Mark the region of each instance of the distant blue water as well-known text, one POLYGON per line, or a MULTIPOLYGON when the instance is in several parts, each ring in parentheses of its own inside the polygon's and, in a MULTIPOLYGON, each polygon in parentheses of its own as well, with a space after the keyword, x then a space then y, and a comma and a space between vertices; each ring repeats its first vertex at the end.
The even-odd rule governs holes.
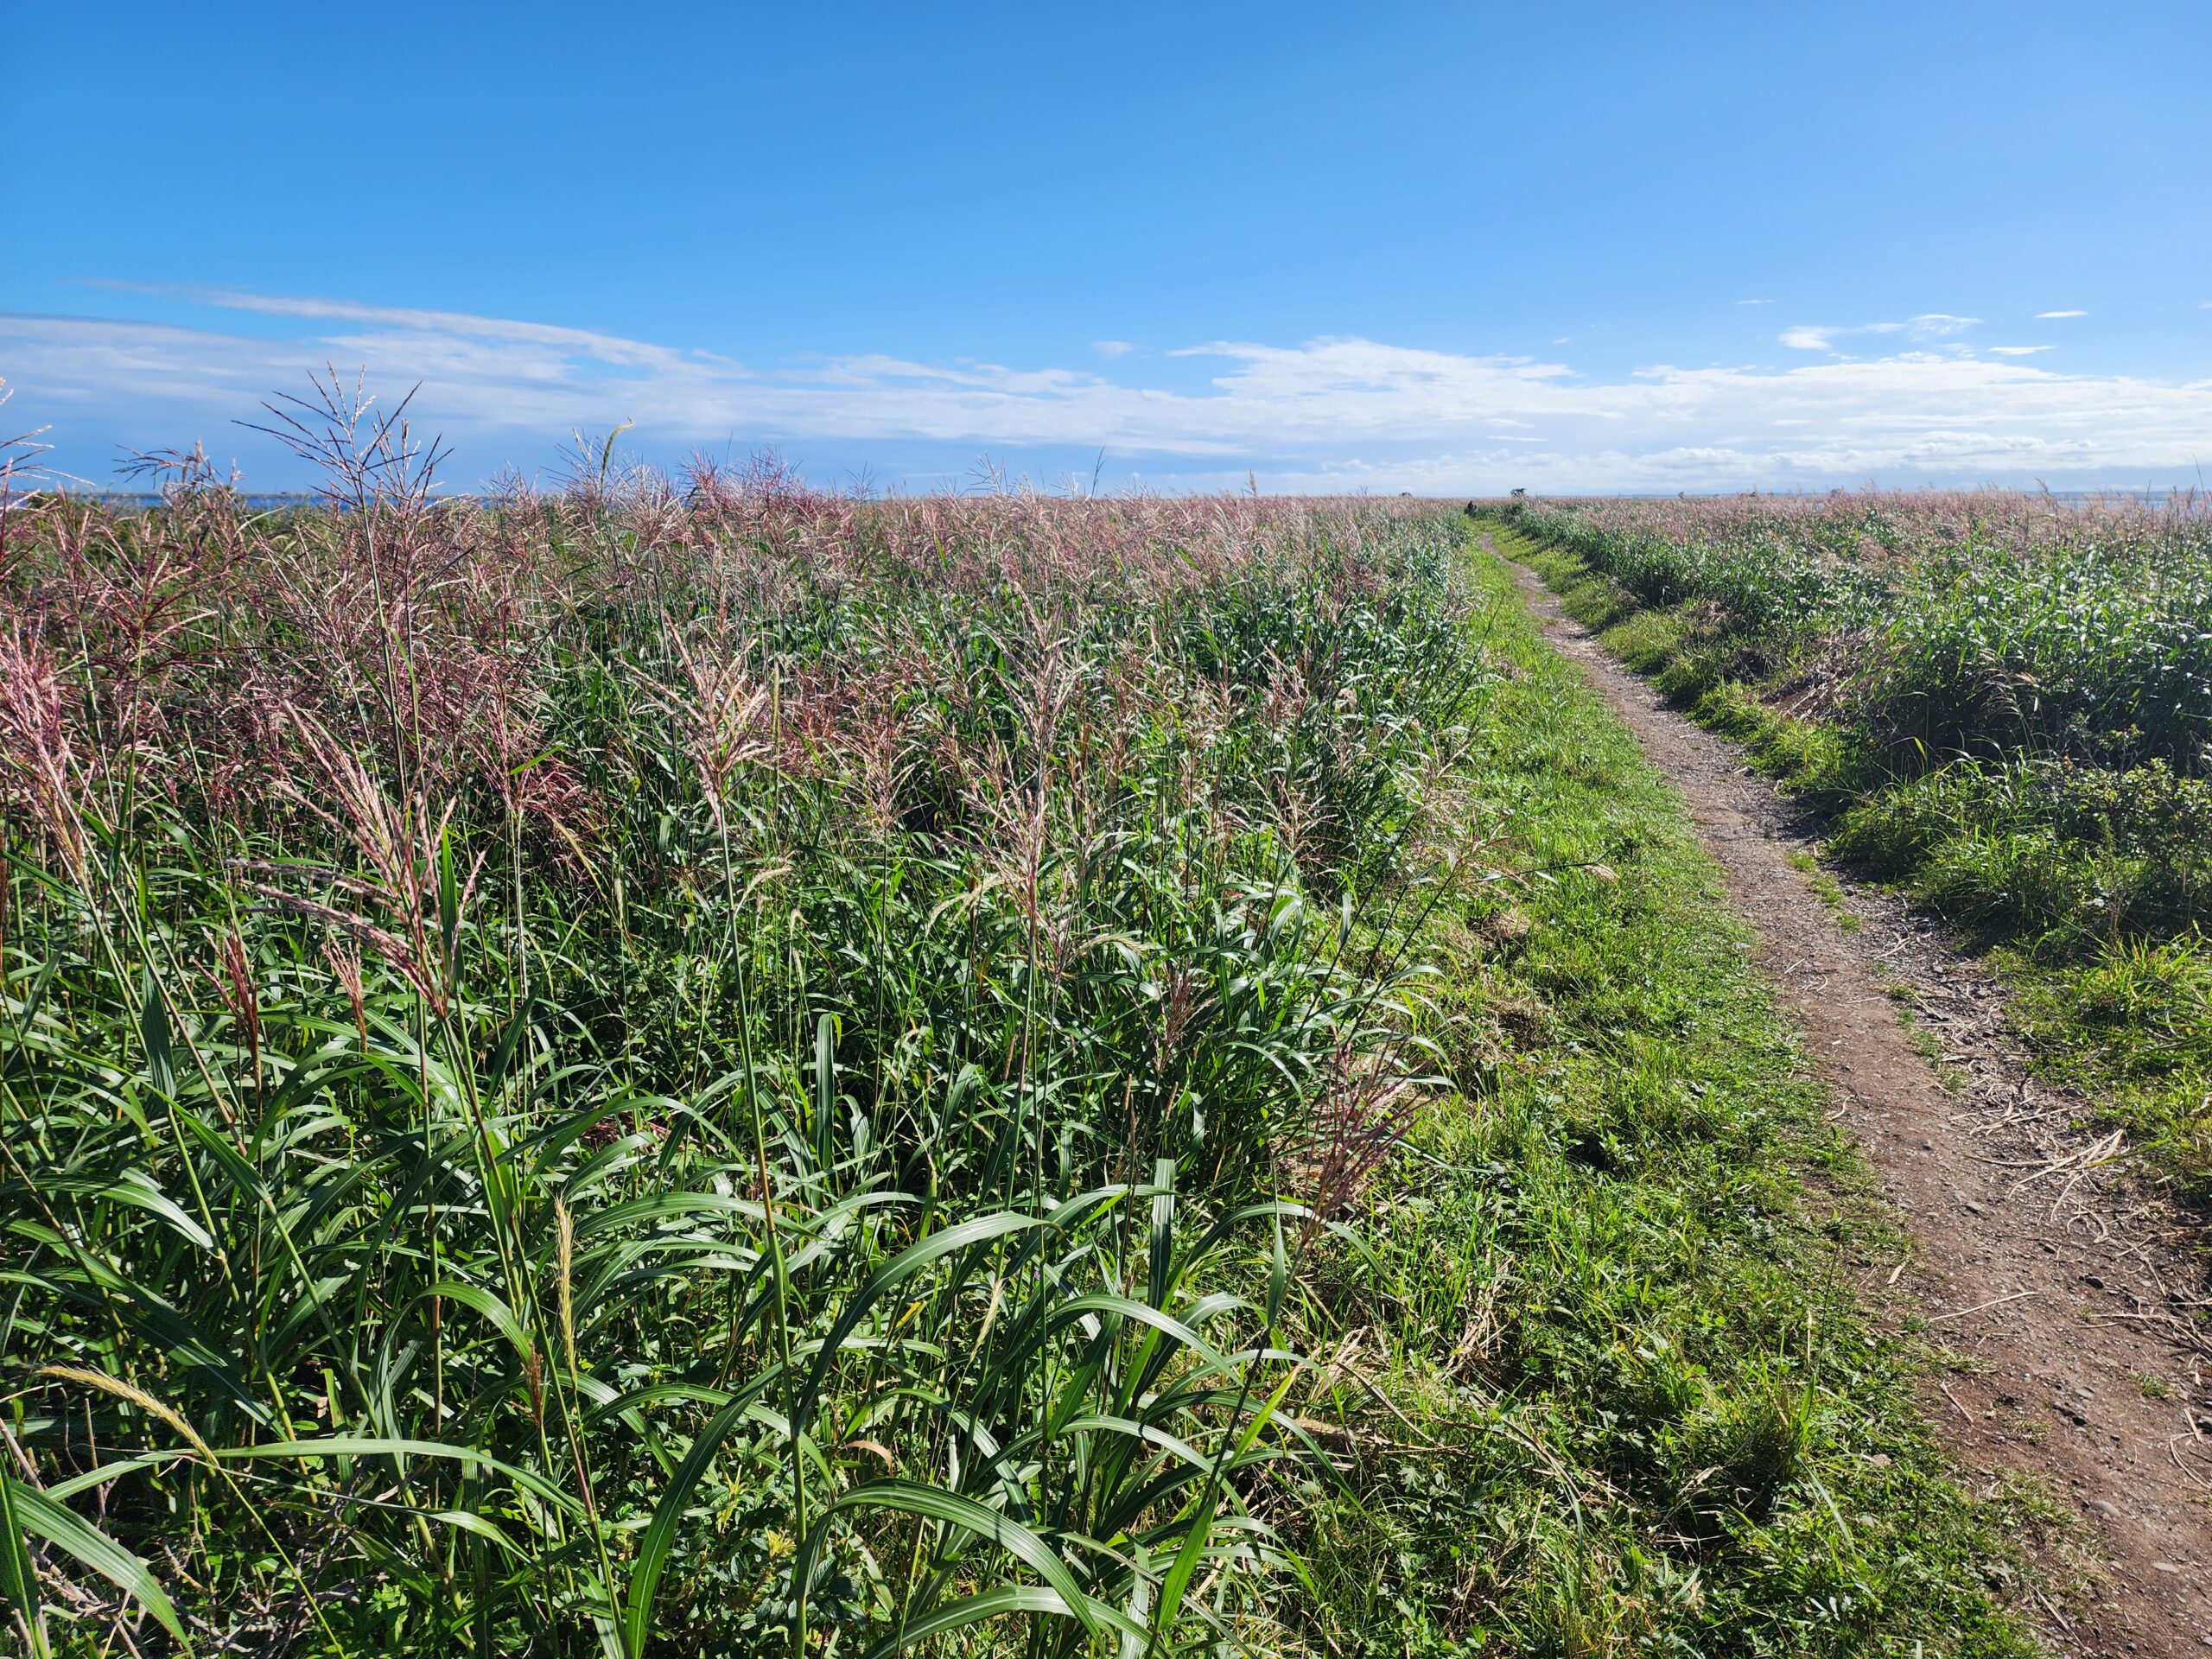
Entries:
MULTIPOLYGON (((312 492, 274 493, 239 492, 238 499, 251 512, 267 512, 328 505, 325 497, 312 492)), ((143 510, 160 505, 162 498, 156 493, 119 491, 72 491, 73 499, 96 502, 107 508, 124 510, 143 510)), ((441 493, 435 499, 441 502, 474 499, 473 496, 441 493)))
MULTIPOLYGON (((2208 496, 2203 489, 2161 488, 2136 486, 2104 488, 2037 490, 2029 487, 1993 486, 1998 493, 2044 495, 2071 505, 2102 500, 2126 500, 2146 504, 2202 504, 2208 496)), ((325 505, 325 499, 314 492, 244 492, 240 499, 251 511, 266 512, 325 505)), ((73 492, 78 499, 93 500, 109 507, 130 510, 149 508, 160 505, 162 497, 154 492, 104 491, 73 492)), ((1570 492, 1551 495, 1532 493, 1529 499, 1573 500, 1615 499, 1658 499, 1678 496, 1678 493, 1661 491, 1588 494, 1570 492)), ((1808 498, 1831 493, 1824 489, 1809 488, 1802 490, 1770 489, 1755 492, 1761 498, 1808 498)), ((1694 499, 1724 499, 1753 493, 1745 490, 1681 493, 1694 499)), ((441 502, 466 501, 484 499, 469 493, 439 493, 441 502)), ((1459 496, 1438 496, 1439 500, 1458 500, 1459 496)), ((1907 488, 1895 493, 1908 495, 1916 492, 1907 488)))

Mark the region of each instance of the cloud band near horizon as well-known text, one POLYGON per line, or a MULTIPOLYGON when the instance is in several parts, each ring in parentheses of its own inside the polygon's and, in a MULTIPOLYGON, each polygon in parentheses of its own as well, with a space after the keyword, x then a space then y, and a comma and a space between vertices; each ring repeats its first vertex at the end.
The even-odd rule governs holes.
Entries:
POLYGON ((387 393, 421 383, 413 413, 457 444, 463 470, 543 461, 567 433, 636 422, 635 440, 666 453, 724 443, 939 451, 962 464, 980 451, 1105 451, 1160 487, 1238 485, 1256 467, 1270 488, 1485 493, 1521 486, 1559 493, 1938 482, 2193 483, 2212 439, 2212 384, 2050 371, 2021 359, 2038 346, 1970 346, 1974 319, 1928 313, 1900 323, 1789 327, 1780 343, 1826 359, 1783 367, 1651 365, 1617 379, 1591 378, 1562 364, 1503 354, 1466 355, 1336 336, 1288 346, 1224 340, 1182 346, 1154 359, 1215 366, 1199 386, 1141 383, 1147 356, 1118 340, 1093 347, 1118 373, 849 354, 778 367, 556 325, 327 299, 194 290, 192 303, 315 326, 287 338, 102 317, 0 313, 0 372, 20 399, 6 424, 48 423, 65 470, 92 445, 220 438, 275 391, 303 389, 307 372, 360 366, 387 393), (1862 358, 1838 348, 1859 336, 1908 348, 1862 358))

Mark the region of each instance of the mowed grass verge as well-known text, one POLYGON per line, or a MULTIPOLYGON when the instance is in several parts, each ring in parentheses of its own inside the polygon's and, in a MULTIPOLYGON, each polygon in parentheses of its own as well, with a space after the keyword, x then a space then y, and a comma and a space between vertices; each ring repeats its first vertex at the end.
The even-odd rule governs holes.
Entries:
MULTIPOLYGON (((1669 603, 1645 599, 1568 548, 1500 527, 1499 543, 1543 575, 1572 615, 1598 631, 1604 645, 1710 729, 1743 742, 1753 761, 1830 820, 1827 855, 1844 868, 1890 884, 1946 919, 1966 948, 1985 953, 2014 991, 2013 1015, 2046 1076, 2082 1090, 2108 1117, 2133 1131, 2148 1167, 2198 1204, 2212 1191, 2212 961, 2201 929, 2212 830, 2212 785, 2159 761, 2126 770, 2031 745, 2006 755, 1955 755, 1936 747, 1886 746, 1868 728, 1884 720, 1879 678, 1855 701, 1815 696, 1802 717, 1787 708, 1828 683, 1833 670, 1768 637, 1726 605, 1695 597, 1669 603)), ((1860 666, 1875 661, 1879 642, 1864 642, 1860 666)))
POLYGON ((1312 1489, 1300 1533, 1319 1593, 1311 1621, 1313 1649, 1344 1653, 2014 1654, 2031 1646, 2000 1608, 2023 1570, 1998 1533, 2031 1531, 2050 1514, 2025 1491, 1977 1503, 1948 1477, 1916 1409, 1910 1381, 1922 1356, 1856 1304, 1853 1277, 1887 1248, 1851 1151, 1834 1129, 1720 893, 1718 874, 1674 796, 1599 696, 1544 643, 1495 560, 1471 558, 1503 681, 1491 693, 1465 784, 1498 857, 1527 876, 1487 885, 1447 931, 1442 1023, 1459 1093, 1422 1117, 1417 1160, 1378 1189, 1363 1248, 1343 1253, 1324 1302, 1337 1321, 1309 1339, 1328 1393, 1307 1412, 1351 1426, 1356 1497, 1312 1489))

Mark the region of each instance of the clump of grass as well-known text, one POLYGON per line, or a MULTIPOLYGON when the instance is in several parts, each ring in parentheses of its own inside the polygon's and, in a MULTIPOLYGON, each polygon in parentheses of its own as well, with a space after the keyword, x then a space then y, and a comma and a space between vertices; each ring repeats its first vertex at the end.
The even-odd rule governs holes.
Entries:
POLYGON ((2023 957, 2011 959, 2012 976, 2021 988, 2018 1014, 2056 1074, 2075 1082, 2098 1097, 2116 1103, 2171 1166, 2202 1190, 2212 1172, 2212 955, 2200 938, 2158 943, 2124 939, 2106 948, 2084 969, 2056 968, 2023 957))

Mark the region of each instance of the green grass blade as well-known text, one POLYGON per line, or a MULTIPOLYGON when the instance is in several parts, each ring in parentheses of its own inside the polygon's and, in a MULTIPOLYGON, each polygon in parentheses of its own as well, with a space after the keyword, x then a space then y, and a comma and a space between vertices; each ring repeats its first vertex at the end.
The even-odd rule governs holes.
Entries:
POLYGON ((128 1594, 188 1651, 191 1644, 172 1602, 143 1560, 43 1492, 9 1475, 0 1473, 13 1528, 16 1524, 72 1557, 128 1594))

